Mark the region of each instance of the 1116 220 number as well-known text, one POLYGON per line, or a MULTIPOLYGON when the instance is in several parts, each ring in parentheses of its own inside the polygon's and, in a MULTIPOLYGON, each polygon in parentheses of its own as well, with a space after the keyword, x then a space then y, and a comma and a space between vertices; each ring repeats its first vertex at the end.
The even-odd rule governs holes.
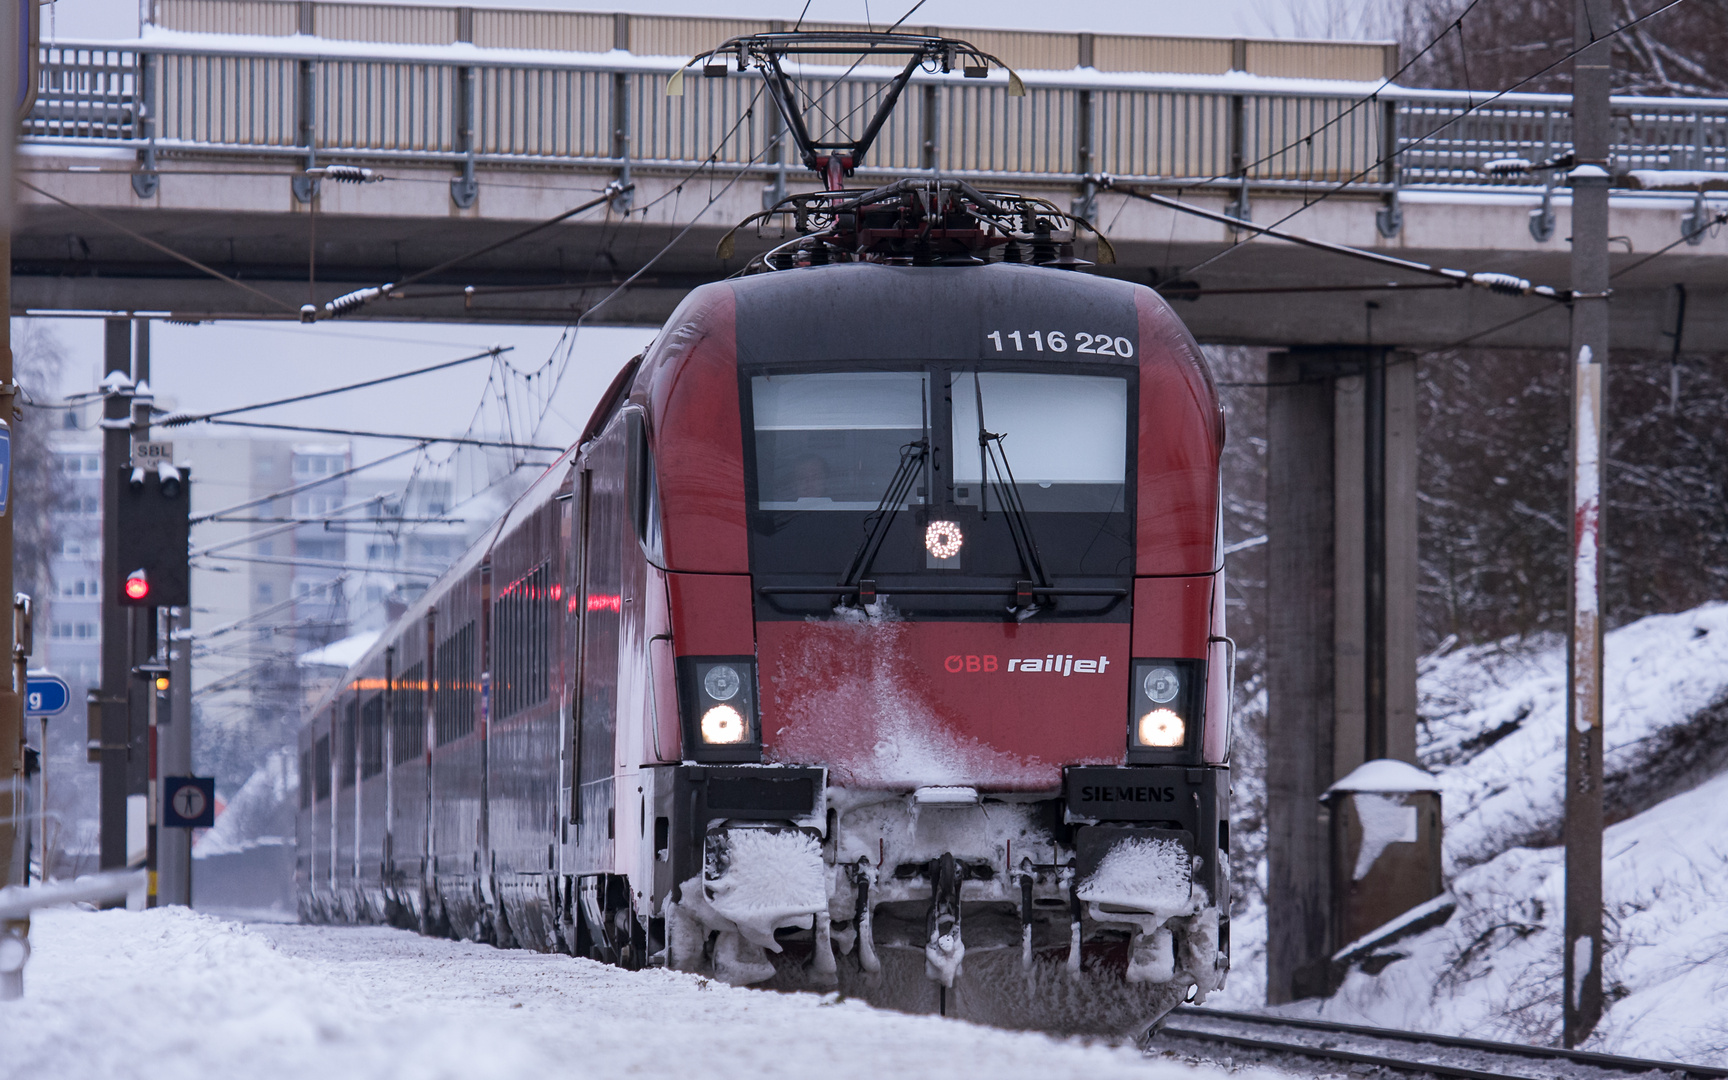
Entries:
MULTIPOLYGON (((996 352, 1043 352, 1064 353, 1070 350, 1069 336, 1060 330, 1007 331, 993 330, 984 336, 992 342, 996 352)), ((1073 351, 1078 354, 1130 358, 1134 356, 1134 344, 1126 337, 1076 331, 1073 336, 1073 351)))

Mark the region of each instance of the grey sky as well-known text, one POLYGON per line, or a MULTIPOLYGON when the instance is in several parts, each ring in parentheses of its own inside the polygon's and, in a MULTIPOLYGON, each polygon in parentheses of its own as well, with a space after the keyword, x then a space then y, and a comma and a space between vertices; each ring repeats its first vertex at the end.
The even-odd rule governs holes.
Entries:
MULTIPOLYGON (((563 329, 556 327, 351 323, 225 323, 183 327, 155 321, 152 328, 152 387, 160 404, 177 411, 206 412, 296 395, 435 364, 499 345, 514 347, 506 361, 519 371, 534 371, 551 356, 563 329)), ((467 429, 485 392, 491 363, 484 360, 396 383, 236 417, 278 423, 430 435, 459 435, 467 429)), ((562 446, 574 440, 596 401, 622 363, 652 339, 653 329, 583 328, 536 443, 562 446)), ((103 333, 100 319, 45 319, 70 355, 60 394, 90 390, 101 375, 103 333)), ((355 444, 355 461, 371 460, 409 444, 364 438, 355 444)), ((192 425, 156 431, 159 438, 212 434, 243 435, 247 429, 192 425)), ((320 436, 258 431, 258 437, 319 441, 320 436)), ((380 475, 405 474, 409 461, 405 459, 380 475)), ((487 435, 498 435, 498 424, 486 423, 487 435)))

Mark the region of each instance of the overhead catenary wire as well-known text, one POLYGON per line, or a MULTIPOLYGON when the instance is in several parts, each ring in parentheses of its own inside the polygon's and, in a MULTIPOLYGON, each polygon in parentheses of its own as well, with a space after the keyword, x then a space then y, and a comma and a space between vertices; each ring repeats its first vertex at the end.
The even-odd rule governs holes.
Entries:
POLYGON ((296 495, 395 460, 416 452, 421 447, 410 447, 374 460, 285 489, 205 514, 192 517, 189 524, 195 525, 207 522, 219 521, 227 515, 252 508, 296 495))
MULTIPOLYGON (((1690 238, 1719 225, 1728 224, 1728 212, 1723 212, 1693 228, 1690 232, 1683 233, 1681 237, 1660 249, 1612 273, 1609 280, 1615 280, 1638 269, 1683 243, 1690 238)), ((1430 352, 1443 353, 1459 349, 1549 311, 1561 309, 1546 307, 1539 307, 1452 342, 1430 352)))
MULTIPOLYGON (((234 547, 257 542, 294 530, 300 526, 301 522, 296 521, 275 526, 193 550, 188 557, 197 558, 234 547)), ((319 520, 331 521, 338 520, 344 515, 384 503, 389 497, 389 493, 379 493, 331 510, 319 520)))
POLYGON ((1316 137, 1347 119, 1363 106, 1379 102, 1379 95, 1449 36, 1482 0, 1471 0, 1468 5, 1421 49, 1389 76, 1384 77, 1373 91, 1353 101, 1350 106, 1316 127, 1228 173, 1220 173, 1194 184, 1183 184, 1183 188, 1204 187, 1247 173, 1261 165, 1312 141, 1316 137))
POLYGON ((513 351, 514 346, 493 346, 484 351, 453 360, 359 382, 275 400, 197 414, 173 414, 158 421, 162 426, 173 427, 278 406, 303 402, 346 392, 378 386, 411 377, 438 371, 513 351))
POLYGON ((423 444, 440 443, 496 448, 561 453, 565 448, 561 447, 454 436, 433 436, 413 434, 389 433, 370 430, 330 428, 315 426, 218 419, 202 421, 217 426, 229 426, 335 435, 362 438, 411 441, 423 444))
POLYGON ((203 642, 226 635, 257 621, 274 615, 308 599, 311 594, 340 586, 348 580, 349 574, 345 572, 328 580, 310 584, 307 594, 291 597, 251 612, 241 618, 205 631, 194 629, 189 633, 193 641, 203 642))
POLYGON ((352 291, 325 303, 323 307, 326 317, 335 317, 352 311, 380 296, 453 268, 469 260, 487 254, 551 227, 600 205, 610 203, 618 196, 634 189, 634 184, 619 184, 614 182, 599 196, 552 217, 519 230, 512 234, 385 285, 352 291))
POLYGON ((333 560, 325 560, 284 556, 242 555, 226 553, 199 556, 200 558, 276 565, 303 566, 309 568, 424 577, 434 579, 441 576, 441 572, 400 567, 384 567, 333 560))
POLYGON ((291 311, 295 310, 291 304, 240 281, 142 234, 97 211, 74 203, 21 178, 16 178, 17 183, 76 212, 91 217, 168 256, 262 299, 271 304, 291 311))
POLYGON ((1106 178, 1107 186, 1126 195, 1181 212, 1224 223, 1236 228, 1318 250, 1359 259, 1416 273, 1443 278, 1457 286, 1475 286, 1505 295, 1533 295, 1564 302, 1572 298, 1572 290, 1537 284, 1511 274, 1483 271, 1473 272, 1442 267, 1363 249, 1284 232, 1272 226, 1262 226, 1164 196, 1140 191, 1133 187, 1121 186, 1106 178))
POLYGON ((1680 238, 1622 268, 1611 275, 1611 280, 1632 272, 1638 269, 1682 244, 1691 241, 1711 229, 1728 223, 1728 212, 1720 212, 1709 218, 1701 221, 1689 230, 1683 230, 1680 238))
MULTIPOLYGON (((716 192, 711 195, 702 209, 691 216, 690 222, 638 269, 603 298, 583 312, 573 325, 580 326, 594 313, 624 291, 680 241, 695 225, 704 213, 743 176, 741 168, 716 192)), ((926 0, 917 0, 886 32, 891 32, 922 7, 926 0)), ((746 165, 752 165, 769 149, 766 145, 750 158, 746 165)), ((841 81, 837 80, 817 98, 818 102, 839 85, 841 81)), ((721 140, 719 146, 723 146, 739 126, 734 125, 721 140)), ((862 55, 847 70, 842 79, 862 63, 862 55)), ((708 167, 718 153, 718 147, 699 169, 708 167)), ((752 110, 761 93, 760 87, 751 102, 752 110)))
POLYGON ((392 515, 388 517, 365 520, 332 519, 324 517, 249 516, 245 517, 225 517, 219 522, 226 524, 292 524, 296 525, 323 524, 327 532, 347 533, 361 531, 374 531, 392 524, 463 524, 466 520, 445 515, 421 516, 392 515), (365 527, 358 530, 345 528, 339 529, 331 527, 338 525, 356 525, 365 527))

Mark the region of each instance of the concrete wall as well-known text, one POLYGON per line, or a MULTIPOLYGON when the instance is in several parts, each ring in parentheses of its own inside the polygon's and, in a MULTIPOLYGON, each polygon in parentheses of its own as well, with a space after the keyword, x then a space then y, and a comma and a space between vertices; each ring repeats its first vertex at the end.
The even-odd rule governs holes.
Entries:
POLYGON ((1332 839, 1329 812, 1319 801, 1329 786, 1369 758, 1371 715, 1383 707, 1385 756, 1415 761, 1417 543, 1415 365, 1410 354, 1343 346, 1274 353, 1268 363, 1268 712, 1267 721, 1268 873, 1268 1001, 1275 1004, 1330 993, 1331 954, 1345 943, 1333 940, 1335 902, 1331 880, 1332 839), (1385 470, 1382 528, 1385 574, 1384 629, 1377 636, 1387 672, 1383 705, 1369 692, 1368 659, 1372 655, 1367 582, 1370 546, 1375 540, 1367 480, 1368 383, 1364 366, 1373 358, 1384 364, 1385 470))

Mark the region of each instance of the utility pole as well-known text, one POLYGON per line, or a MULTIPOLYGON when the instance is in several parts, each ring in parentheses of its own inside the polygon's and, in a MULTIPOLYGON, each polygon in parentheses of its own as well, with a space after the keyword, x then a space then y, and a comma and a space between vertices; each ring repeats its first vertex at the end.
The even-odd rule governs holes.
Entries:
MULTIPOLYGON (((24 855, 28 825, 20 819, 24 795, 24 755, 23 686, 15 684, 15 677, 0 678, 0 886, 22 884, 27 867, 24 855)), ((8 100, 0 108, 0 210, 0 256, 5 259, 0 271, 0 303, 4 308, 4 325, 0 327, 0 422, 10 446, 15 420, 16 387, 10 332, 10 237, 14 211, 13 185, 14 103, 8 100)), ((0 517, 0 599, 9 605, 14 595, 13 570, 15 499, 6 498, 0 517)), ((0 46, 0 86, 18 86, 18 5, 4 5, 7 28, 0 46)), ((12 617, 0 617, 0 654, 10 661, 13 655, 12 617)), ((11 465, 9 451, 6 472, 0 486, 11 488, 11 465)), ((0 935, 17 929, 0 924, 0 935)), ((6 996, 5 987, 0 986, 0 997, 6 996)))
POLYGON ((1571 440, 1572 555, 1568 655, 1568 707, 1566 777, 1563 1044, 1570 1049, 1586 1040, 1602 1013, 1603 668, 1601 602, 1603 576, 1604 370, 1609 344, 1609 271, 1608 248, 1611 28, 1610 0, 1575 0, 1573 115, 1573 139, 1577 164, 1569 176, 1572 193, 1572 312, 1570 354, 1573 377, 1571 440))
MULTIPOLYGON (((169 694, 166 724, 159 721, 158 772, 160 777, 190 776, 192 772, 191 693, 191 655, 190 606, 171 608, 168 639, 169 694)), ((191 830, 159 824, 157 844, 158 872, 157 904, 192 906, 191 830)), ((159 823, 165 816, 160 805, 157 810, 159 823)))
POLYGON ((100 826, 100 869, 125 869, 128 864, 128 806, 130 762, 133 752, 129 702, 133 611, 120 603, 120 583, 116 575, 119 559, 119 509, 124 468, 130 458, 131 396, 130 320, 113 317, 105 321, 102 505, 101 664, 98 725, 93 725, 91 757, 100 762, 99 822, 100 826))
MULTIPOLYGON (((144 795, 144 864, 147 871, 146 906, 157 906, 158 850, 161 817, 158 759, 160 706, 162 701, 153 672, 139 672, 138 665, 157 666, 149 663, 160 651, 158 608, 153 605, 127 611, 130 623, 127 691, 132 734, 143 738, 128 762, 128 800, 144 795)), ((132 357, 132 390, 125 462, 132 470, 127 485, 136 486, 139 467, 144 464, 133 451, 138 441, 148 440, 153 396, 151 392, 149 319, 133 319, 134 343, 132 357)), ((117 512, 117 531, 122 535, 116 552, 126 544, 125 532, 131 525, 117 512)), ((133 569, 118 563, 110 577, 113 588, 119 584, 119 576, 133 569)), ((129 861, 136 861, 136 850, 129 852, 129 861)), ((129 820, 129 831, 135 827, 135 821, 129 820)))

